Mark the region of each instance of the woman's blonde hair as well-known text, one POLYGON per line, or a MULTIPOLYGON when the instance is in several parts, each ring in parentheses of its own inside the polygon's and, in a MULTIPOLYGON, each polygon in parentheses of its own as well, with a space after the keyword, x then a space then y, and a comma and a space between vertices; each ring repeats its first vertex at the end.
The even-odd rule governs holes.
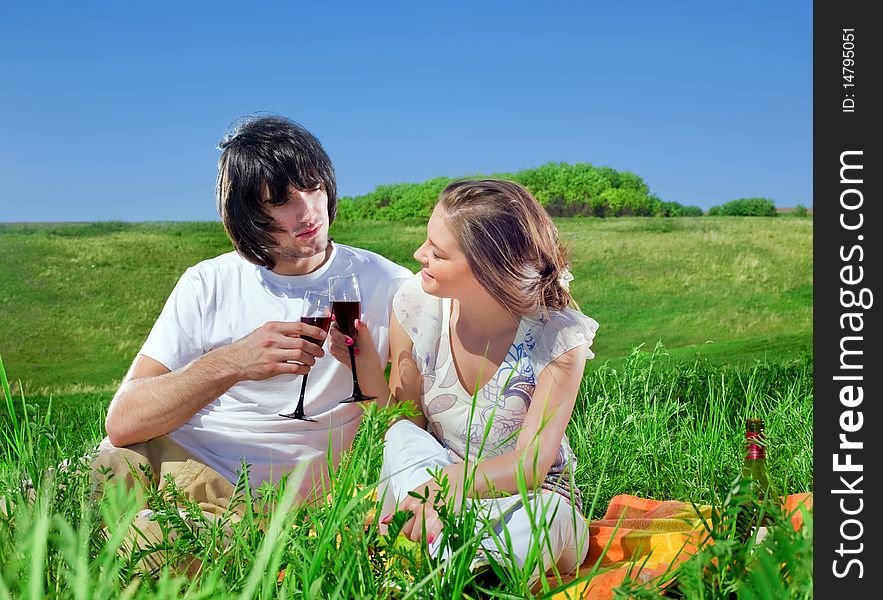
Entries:
POLYGON ((487 179, 452 182, 441 192, 438 203, 443 210, 446 222, 457 240, 477 280, 498 303, 519 315, 527 315, 561 309, 576 303, 560 278, 568 265, 566 251, 560 243, 557 228, 543 207, 522 185, 506 180, 487 179))

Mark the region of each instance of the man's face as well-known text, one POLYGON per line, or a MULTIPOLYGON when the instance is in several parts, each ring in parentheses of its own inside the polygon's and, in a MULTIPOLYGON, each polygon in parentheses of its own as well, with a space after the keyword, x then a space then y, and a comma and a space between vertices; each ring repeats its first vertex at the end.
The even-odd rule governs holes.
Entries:
POLYGON ((273 271, 280 272, 288 267, 308 262, 303 260, 319 256, 326 250, 329 240, 328 236, 329 222, 327 207, 327 194, 322 186, 307 190, 299 190, 289 184, 287 200, 279 204, 272 203, 269 198, 269 190, 265 194, 265 209, 279 231, 270 233, 278 246, 273 250, 277 260, 277 264, 273 271))

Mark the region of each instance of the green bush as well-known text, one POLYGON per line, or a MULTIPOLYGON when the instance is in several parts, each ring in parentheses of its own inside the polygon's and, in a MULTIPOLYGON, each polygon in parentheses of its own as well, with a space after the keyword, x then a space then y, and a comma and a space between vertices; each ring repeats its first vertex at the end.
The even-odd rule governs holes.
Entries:
POLYGON ((791 213, 792 216, 797 217, 805 217, 807 214, 807 208, 802 204, 797 204, 791 213))
MULTIPOLYGON (((724 216, 776 216, 777 212, 774 202, 770 199, 758 197, 752 197, 733 200, 722 205, 720 214, 724 216)), ((710 210, 709 214, 712 214, 710 210)))
POLYGON ((635 189, 619 187, 620 188, 610 188, 604 191, 601 195, 601 200, 606 209, 606 214, 612 216, 652 216, 655 212, 655 206, 658 200, 644 192, 635 189))
MULTIPOLYGON (((649 192, 649 187, 639 175, 625 171, 617 171, 608 167, 596 167, 587 163, 549 163, 539 167, 511 173, 497 173, 490 176, 510 180, 523 184, 552 216, 691 216, 702 211, 693 207, 684 207, 674 202, 664 202, 649 192)), ((398 221, 411 218, 428 218, 441 191, 452 179, 444 176, 419 183, 405 183, 378 186, 373 192, 353 198, 341 198, 338 215, 340 220, 375 220, 398 221)))
POLYGON ((704 212, 701 208, 694 206, 687 206, 681 205, 675 202, 669 202, 659 201, 656 214, 657 216, 670 217, 696 217, 703 216, 704 212))
MULTIPOLYGON (((694 217, 704 215, 701 208, 662 200, 650 192, 649 187, 639 175, 626 171, 617 171, 608 167, 596 167, 588 163, 549 163, 539 167, 511 173, 497 173, 489 176, 515 181, 525 186, 537 199, 550 215, 558 217, 586 216, 591 217, 650 216, 673 217, 694 217)), ((337 218, 342 221, 377 220, 396 222, 415 218, 428 219, 441 191, 454 179, 447 177, 438 177, 421 183, 406 183, 379 185, 371 192, 362 196, 341 198, 337 218)), ((709 216, 774 216, 778 213, 772 200, 760 197, 738 199, 710 208, 709 216)), ((793 215, 805 216, 807 210, 799 204, 793 215)), ((473 178, 488 177, 480 174, 473 178)))

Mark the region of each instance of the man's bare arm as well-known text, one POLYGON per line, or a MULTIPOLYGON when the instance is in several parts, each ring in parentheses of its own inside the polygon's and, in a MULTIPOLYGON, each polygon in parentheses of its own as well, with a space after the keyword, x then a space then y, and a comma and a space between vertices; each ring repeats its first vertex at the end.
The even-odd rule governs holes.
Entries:
POLYGON ((321 340, 327 335, 319 328, 297 322, 269 322, 237 342, 211 351, 182 368, 173 371, 150 357, 138 355, 111 402, 105 424, 106 431, 112 444, 121 447, 155 438, 179 427, 205 406, 241 381, 266 379, 283 374, 304 374, 324 354, 323 349, 297 336, 306 335, 321 340))

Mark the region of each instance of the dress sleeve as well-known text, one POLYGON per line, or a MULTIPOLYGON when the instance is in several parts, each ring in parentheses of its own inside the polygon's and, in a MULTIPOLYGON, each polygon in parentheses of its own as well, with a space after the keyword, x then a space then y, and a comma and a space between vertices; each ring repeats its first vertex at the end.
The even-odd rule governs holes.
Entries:
POLYGON ((406 281, 398 290, 393 299, 393 311, 398 320, 413 342, 413 355, 422 373, 426 372, 433 364, 438 354, 438 344, 441 336, 442 318, 442 299, 427 294, 422 290, 421 277, 419 273, 406 281))
POLYGON ((159 316, 139 353, 154 359, 173 371, 188 364, 206 352, 203 342, 203 310, 201 300, 204 296, 204 287, 202 279, 196 269, 191 267, 182 275, 167 300, 159 316))
POLYGON ((588 344, 587 360, 594 358, 594 354, 590 349, 599 325, 595 320, 572 308, 568 308, 564 310, 551 313, 548 320, 542 327, 534 348, 534 370, 537 375, 550 363, 566 352, 584 344, 588 344))

